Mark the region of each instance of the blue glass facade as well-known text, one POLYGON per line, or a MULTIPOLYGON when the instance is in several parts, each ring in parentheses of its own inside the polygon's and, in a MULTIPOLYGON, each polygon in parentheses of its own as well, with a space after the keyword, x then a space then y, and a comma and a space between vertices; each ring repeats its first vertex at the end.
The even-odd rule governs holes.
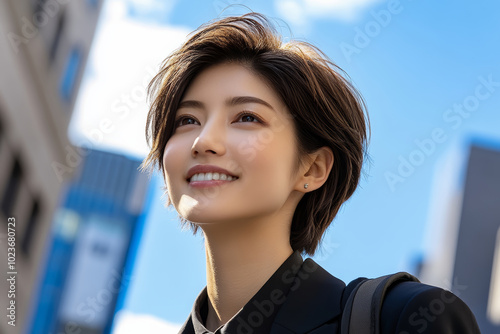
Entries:
POLYGON ((137 171, 141 161, 115 154, 88 149, 79 174, 67 188, 59 209, 54 218, 53 229, 47 249, 45 265, 33 303, 31 322, 27 333, 109 333, 117 302, 118 296, 127 290, 129 279, 125 266, 129 258, 133 258, 136 247, 130 248, 131 240, 141 237, 134 234, 142 232, 141 218, 144 214, 145 199, 149 182, 147 175, 137 171))

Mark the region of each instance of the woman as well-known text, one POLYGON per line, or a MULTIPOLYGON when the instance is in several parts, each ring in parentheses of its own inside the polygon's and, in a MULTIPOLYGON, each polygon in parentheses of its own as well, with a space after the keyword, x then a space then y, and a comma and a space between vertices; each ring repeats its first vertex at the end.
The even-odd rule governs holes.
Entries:
MULTIPOLYGON (((311 259, 302 260, 301 253, 314 254, 325 231, 342 205, 354 192, 358 184, 366 151, 368 121, 361 96, 337 71, 337 67, 312 45, 302 42, 282 43, 280 37, 264 16, 253 13, 237 17, 229 17, 200 27, 185 44, 166 59, 160 72, 153 80, 150 87, 154 98, 148 118, 147 137, 152 139, 152 150, 144 162, 144 167, 156 166, 163 172, 168 196, 167 204, 175 207, 182 222, 196 232, 201 229, 205 240, 207 284, 196 299, 191 314, 179 333, 338 333, 345 297, 345 284, 327 272, 311 259)), ((382 328, 384 333, 408 330, 434 334, 450 328, 468 333, 478 333, 474 317, 465 304, 455 296, 437 320, 424 319, 425 324, 405 320, 444 290, 415 282, 410 293, 389 293, 382 312, 382 328)))

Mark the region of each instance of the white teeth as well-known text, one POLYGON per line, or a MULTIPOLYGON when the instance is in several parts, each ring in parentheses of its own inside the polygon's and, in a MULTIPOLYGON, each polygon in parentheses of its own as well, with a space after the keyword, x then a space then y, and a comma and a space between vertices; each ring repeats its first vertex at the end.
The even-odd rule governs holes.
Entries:
POLYGON ((196 174, 191 177, 190 181, 201 181, 220 180, 224 180, 231 181, 237 179, 237 177, 233 177, 225 174, 219 173, 214 173, 210 172, 208 173, 200 173, 196 174))

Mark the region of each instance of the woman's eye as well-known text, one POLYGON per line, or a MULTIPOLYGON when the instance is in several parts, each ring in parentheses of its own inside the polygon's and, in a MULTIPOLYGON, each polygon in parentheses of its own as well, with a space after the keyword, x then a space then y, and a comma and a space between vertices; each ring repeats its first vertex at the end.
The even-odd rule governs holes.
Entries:
MULTIPOLYGON (((237 116, 237 120, 242 122, 246 122, 255 123, 253 122, 263 123, 261 119, 256 115, 250 112, 242 112, 237 116)), ((178 126, 190 125, 198 123, 198 121, 192 117, 188 116, 180 116, 175 122, 175 128, 180 127, 178 126)))
POLYGON ((250 122, 255 122, 252 120, 256 120, 257 122, 261 122, 260 118, 255 115, 255 114, 248 112, 244 112, 238 115, 238 120, 242 120, 245 122, 249 121, 250 122))
POLYGON ((193 123, 197 121, 195 121, 194 118, 187 116, 185 116, 178 118, 175 123, 175 127, 181 126, 184 125, 195 124, 193 123), (183 122, 186 120, 190 120, 192 122, 183 122))

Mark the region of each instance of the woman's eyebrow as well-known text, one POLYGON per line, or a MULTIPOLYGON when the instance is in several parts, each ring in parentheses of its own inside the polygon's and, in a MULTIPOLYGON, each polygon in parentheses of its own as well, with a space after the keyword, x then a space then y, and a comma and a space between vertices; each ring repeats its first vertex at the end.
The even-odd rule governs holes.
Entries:
MULTIPOLYGON (((226 99, 225 104, 228 106, 232 106, 249 103, 255 103, 263 105, 274 111, 276 110, 266 101, 256 97, 252 96, 237 96, 230 98, 226 99)), ((183 108, 188 108, 205 109, 205 106, 203 102, 195 100, 185 100, 179 103, 178 109, 183 108)))

